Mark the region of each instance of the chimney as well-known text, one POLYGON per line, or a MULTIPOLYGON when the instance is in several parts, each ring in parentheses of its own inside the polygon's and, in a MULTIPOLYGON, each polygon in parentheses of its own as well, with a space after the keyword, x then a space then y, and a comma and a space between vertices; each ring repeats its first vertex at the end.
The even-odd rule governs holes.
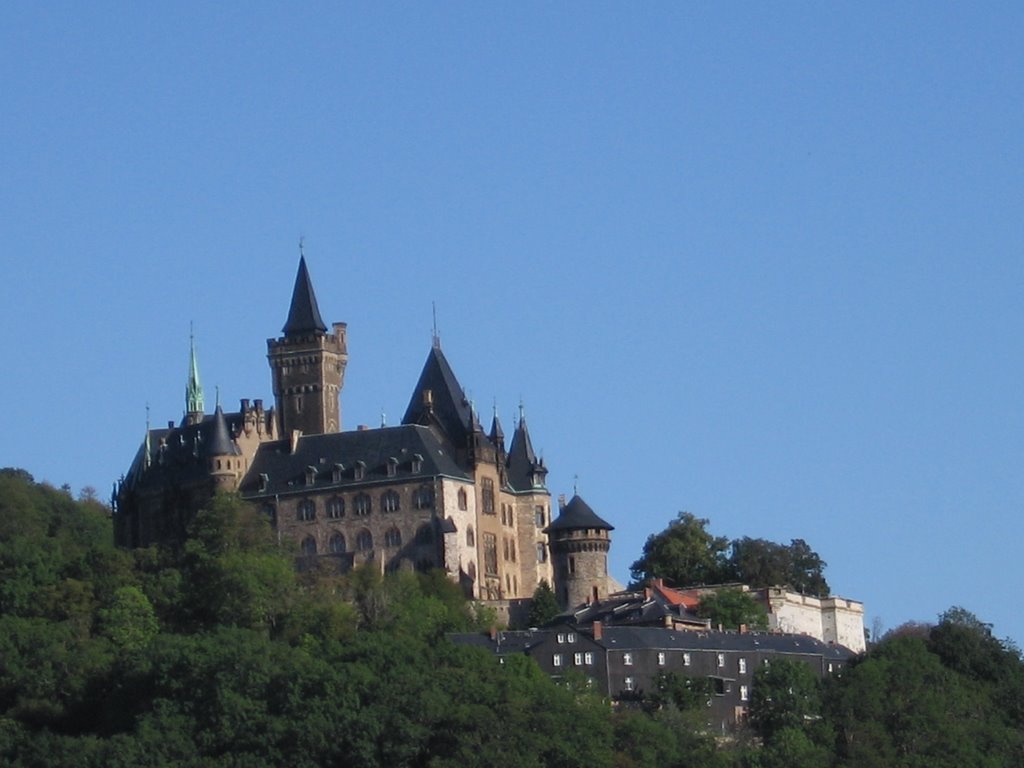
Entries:
POLYGON ((594 640, 598 641, 602 640, 603 636, 603 626, 600 620, 593 622, 593 634, 594 640))
POLYGON ((357 426, 357 431, 368 431, 369 429, 368 425, 362 424, 361 424, 357 426))
POLYGON ((296 452, 298 441, 302 434, 301 430, 292 430, 290 447, 290 451, 293 455, 296 452))
POLYGON ((491 625, 489 632, 490 639, 496 642, 498 633, 496 625, 491 625))
POLYGON ((250 400, 247 398, 242 398, 240 401, 240 409, 243 414, 249 411, 250 404, 250 400))
POLYGON ((748 628, 747 624, 744 623, 739 625, 739 630, 740 634, 745 634, 748 632, 748 628))
POLYGON ((566 499, 565 494, 559 494, 558 499, 559 510, 563 509, 566 505, 566 499))

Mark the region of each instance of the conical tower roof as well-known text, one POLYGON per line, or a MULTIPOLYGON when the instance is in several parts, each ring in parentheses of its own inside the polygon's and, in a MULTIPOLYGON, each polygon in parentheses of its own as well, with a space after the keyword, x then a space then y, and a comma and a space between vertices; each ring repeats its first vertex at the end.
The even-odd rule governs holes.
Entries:
POLYGON ((431 418, 437 422, 453 442, 462 445, 474 426, 474 415, 462 388, 439 346, 435 344, 431 348, 402 421, 403 424, 427 424, 431 418), (430 391, 429 404, 425 395, 430 391))
POLYGON ((296 335, 319 332, 326 333, 327 328, 321 316, 304 256, 300 256, 300 260, 287 321, 282 329, 285 336, 296 335))
POLYGON ((218 403, 215 411, 206 448, 207 455, 212 456, 234 455, 237 451, 234 443, 231 438, 223 411, 218 403))
POLYGON ((535 453, 527 426, 524 410, 520 404, 520 414, 517 426, 512 439, 508 454, 508 479, 511 486, 518 490, 527 490, 532 488, 534 484, 533 479, 540 466, 535 453))
POLYGON ((581 529, 595 529, 614 530, 614 527, 598 516, 586 502, 577 494, 562 509, 557 519, 549 527, 547 531, 581 529))

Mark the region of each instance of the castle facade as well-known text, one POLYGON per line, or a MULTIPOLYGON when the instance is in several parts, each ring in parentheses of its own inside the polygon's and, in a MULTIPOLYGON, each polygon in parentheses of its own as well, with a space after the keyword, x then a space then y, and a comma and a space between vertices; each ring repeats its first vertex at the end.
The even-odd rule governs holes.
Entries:
POLYGON ((283 334, 267 341, 275 405, 266 408, 262 400, 241 399, 239 411, 206 413, 193 344, 184 419, 147 432, 128 472, 116 486, 113 500, 115 540, 124 547, 183 542, 191 519, 217 491, 233 491, 265 512, 281 536, 297 543, 301 558, 309 563, 328 558, 344 569, 370 562, 383 570, 442 568, 473 597, 492 601, 530 598, 541 579, 555 583, 547 532, 553 521, 544 461, 535 454, 522 408, 508 447, 496 414, 485 432, 435 337, 400 426, 342 431, 340 396, 347 362, 346 323, 334 323, 330 329, 323 322, 305 260, 301 257, 283 334))

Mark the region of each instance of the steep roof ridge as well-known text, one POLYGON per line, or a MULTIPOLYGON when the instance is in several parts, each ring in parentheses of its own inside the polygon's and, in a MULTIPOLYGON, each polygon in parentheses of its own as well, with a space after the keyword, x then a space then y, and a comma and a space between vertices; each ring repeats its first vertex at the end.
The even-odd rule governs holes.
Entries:
POLYGON ((462 443, 473 427, 474 415, 464 392, 440 347, 433 344, 402 420, 402 424, 423 424, 429 412, 453 442, 462 443), (425 393, 430 390, 430 403, 425 403, 425 393))
POLYGON ((549 526, 548 530, 583 529, 591 528, 595 529, 614 530, 614 527, 598 516, 588 504, 577 494, 562 509, 557 519, 549 526))
POLYGON ((300 260, 287 320, 282 330, 285 336, 316 332, 326 333, 327 329, 319 310, 312 283, 304 257, 300 255, 300 260))
POLYGON ((209 442, 206 448, 207 454, 212 456, 231 455, 236 453, 237 449, 230 435, 224 413, 219 403, 214 414, 209 442))

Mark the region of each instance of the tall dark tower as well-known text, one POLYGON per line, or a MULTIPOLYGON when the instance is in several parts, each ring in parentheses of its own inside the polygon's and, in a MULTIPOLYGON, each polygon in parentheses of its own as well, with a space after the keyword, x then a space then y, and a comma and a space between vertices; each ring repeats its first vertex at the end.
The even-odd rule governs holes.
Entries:
POLYGON ((307 434, 337 432, 341 430, 340 396, 347 359, 346 323, 334 323, 331 334, 322 320, 304 257, 301 256, 287 320, 282 330, 283 337, 267 340, 268 358, 272 372, 273 388, 282 436, 289 436, 295 429, 307 434))
POLYGON ((549 536, 553 563, 556 595, 563 609, 568 610, 584 603, 595 602, 608 596, 607 554, 611 544, 610 533, 614 528, 597 515, 579 495, 575 495, 561 510, 559 516, 546 530, 549 536))

